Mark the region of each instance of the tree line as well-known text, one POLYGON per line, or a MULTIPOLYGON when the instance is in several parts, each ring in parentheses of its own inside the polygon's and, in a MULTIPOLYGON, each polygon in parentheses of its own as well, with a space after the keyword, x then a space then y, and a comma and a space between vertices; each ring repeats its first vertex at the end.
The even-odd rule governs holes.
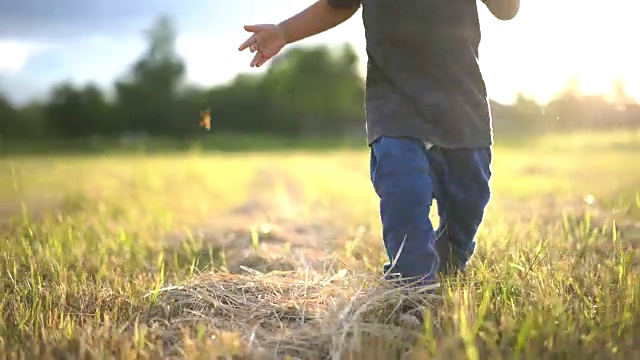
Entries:
MULTIPOLYGON (((291 48, 273 60, 264 74, 258 75, 241 74, 228 84, 206 89, 195 87, 185 82, 186 67, 175 48, 176 32, 170 19, 164 16, 158 20, 148 32, 148 45, 145 53, 131 65, 126 77, 116 80, 111 96, 92 83, 81 85, 63 83, 54 87, 44 103, 34 103, 18 108, 0 95, 0 138, 32 138, 43 137, 74 138, 92 136, 121 136, 125 134, 141 134, 174 137, 187 137, 202 131, 198 118, 207 108, 214 117, 213 128, 219 132, 273 134, 290 136, 362 134, 364 119, 364 82, 357 70, 358 56, 349 44, 335 50, 324 47, 291 48)), ((514 104, 506 105, 492 103, 496 132, 524 132, 604 126, 639 126, 640 116, 637 104, 625 94, 623 83, 617 82, 613 99, 602 96, 582 96, 576 81, 572 80, 564 91, 547 104, 540 104, 520 94, 514 104)))

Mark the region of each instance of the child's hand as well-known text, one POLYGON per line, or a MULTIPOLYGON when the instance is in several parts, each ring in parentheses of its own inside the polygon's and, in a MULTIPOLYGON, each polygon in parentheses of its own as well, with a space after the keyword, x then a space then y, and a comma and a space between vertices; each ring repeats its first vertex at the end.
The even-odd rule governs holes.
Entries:
POLYGON ((238 49, 240 51, 249 48, 251 52, 256 52, 255 56, 251 62, 250 67, 259 67, 278 53, 287 43, 285 36, 281 28, 276 25, 268 24, 263 24, 261 25, 249 25, 244 27, 245 30, 253 33, 238 49))

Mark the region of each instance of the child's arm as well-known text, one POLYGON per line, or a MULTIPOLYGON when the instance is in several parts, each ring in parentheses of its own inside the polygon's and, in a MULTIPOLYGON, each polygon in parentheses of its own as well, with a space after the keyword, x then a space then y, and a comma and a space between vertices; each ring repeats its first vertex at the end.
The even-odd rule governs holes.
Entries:
POLYGON ((299 13, 277 25, 269 24, 245 26, 245 30, 254 33, 239 48, 240 52, 248 47, 252 52, 257 52, 250 66, 260 66, 278 53, 284 46, 326 31, 349 19, 359 8, 360 0, 319 0, 299 13))
POLYGON ((342 23, 352 17, 359 7, 360 0, 320 0, 301 12, 277 25, 282 29, 288 44, 307 38, 326 31, 342 23))
POLYGON ((488 8, 493 15, 497 18, 501 20, 510 20, 514 18, 519 12, 520 0, 482 0, 488 8))

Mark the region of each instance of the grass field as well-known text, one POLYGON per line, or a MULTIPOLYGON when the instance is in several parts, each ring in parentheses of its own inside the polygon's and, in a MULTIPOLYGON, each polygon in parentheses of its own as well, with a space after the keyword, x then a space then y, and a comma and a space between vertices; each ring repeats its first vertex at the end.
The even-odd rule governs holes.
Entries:
POLYGON ((479 247, 467 276, 445 282, 436 296, 403 289, 394 290, 378 280, 384 262, 376 197, 368 180, 368 154, 365 150, 208 153, 196 150, 157 154, 139 153, 40 155, 19 154, 0 157, 0 279, 3 291, 0 301, 0 352, 11 358, 124 358, 259 359, 286 358, 317 359, 563 359, 627 359, 640 357, 640 132, 546 136, 522 146, 496 144, 492 180, 494 195, 478 237, 479 247), (396 311, 400 303, 413 301, 424 306, 425 325, 396 311))

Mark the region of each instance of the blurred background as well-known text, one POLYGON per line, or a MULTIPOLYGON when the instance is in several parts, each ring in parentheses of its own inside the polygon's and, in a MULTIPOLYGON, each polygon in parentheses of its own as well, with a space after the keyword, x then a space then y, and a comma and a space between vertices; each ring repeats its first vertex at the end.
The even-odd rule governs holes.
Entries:
MULTIPOLYGON (((0 3, 0 136, 3 144, 0 150, 6 152, 26 147, 33 150, 62 139, 65 146, 94 146, 98 143, 120 144, 147 141, 151 138, 197 141, 205 146, 231 146, 230 133, 240 137, 301 139, 316 138, 365 145, 363 96, 366 55, 360 11, 344 25, 285 49, 279 56, 260 69, 249 68, 251 53, 236 51, 238 46, 248 35, 241 27, 254 23, 278 23, 309 5, 298 1, 275 0, 269 1, 248 0, 231 2, 196 0, 183 1, 61 0, 54 2, 26 0, 0 3), (210 108, 212 124, 211 133, 200 127, 201 113, 210 108)), ((635 16, 640 6, 631 0, 610 0, 605 8, 600 0, 525 1, 517 18, 506 23, 495 20, 479 2, 482 29, 481 62, 491 101, 497 141, 517 141, 518 137, 551 132, 638 128, 640 124, 640 55, 633 46, 640 28, 635 16)))

